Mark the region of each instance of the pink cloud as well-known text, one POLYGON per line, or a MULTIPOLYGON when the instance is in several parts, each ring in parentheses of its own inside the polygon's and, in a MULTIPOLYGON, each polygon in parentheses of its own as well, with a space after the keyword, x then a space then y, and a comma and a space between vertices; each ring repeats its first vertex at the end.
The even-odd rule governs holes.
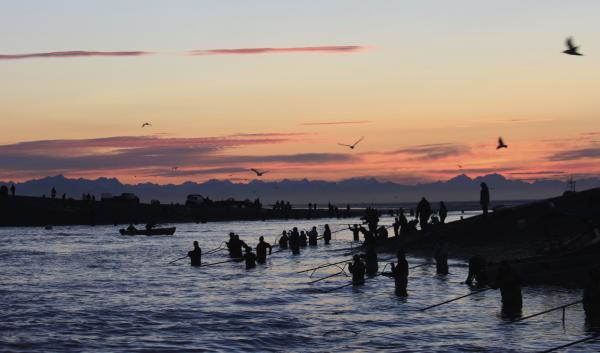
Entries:
POLYGON ((65 58, 80 57, 103 56, 113 57, 136 56, 149 55, 154 53, 142 51, 113 51, 109 52, 97 51, 58 51, 56 52, 32 53, 18 54, 0 55, 0 60, 13 60, 35 58, 65 58))
POLYGON ((363 124, 367 124, 372 122, 370 121, 334 121, 330 122, 323 122, 303 123, 299 125, 308 126, 312 126, 331 125, 348 125, 363 124))
POLYGON ((275 48, 247 48, 225 49, 197 50, 190 51, 189 54, 194 56, 215 55, 253 55, 258 54, 281 53, 311 52, 314 53, 352 53, 362 51, 367 49, 367 47, 361 46, 315 46, 311 47, 297 47, 275 48))

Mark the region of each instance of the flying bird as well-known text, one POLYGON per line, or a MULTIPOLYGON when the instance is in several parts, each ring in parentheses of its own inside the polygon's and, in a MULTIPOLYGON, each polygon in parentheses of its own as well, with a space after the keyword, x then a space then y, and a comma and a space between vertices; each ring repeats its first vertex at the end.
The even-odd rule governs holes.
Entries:
POLYGON ((563 53, 570 55, 579 56, 583 56, 582 54, 578 52, 579 47, 574 45, 573 43, 573 39, 574 38, 570 37, 566 39, 566 45, 568 48, 568 49, 563 51, 563 53))
POLYGON ((148 122, 146 122, 142 124, 142 128, 144 128, 146 126, 152 126, 152 124, 148 122))
POLYGON ((259 177, 263 176, 264 174, 268 172, 269 171, 260 171, 256 169, 249 169, 252 171, 259 177))
POLYGON ((501 136, 500 138, 499 136, 498 140, 498 144, 497 149, 507 148, 509 146, 505 144, 501 136))
POLYGON ((358 144, 359 143, 364 139, 364 136, 362 137, 353 144, 351 145, 346 144, 338 143, 338 145, 350 148, 350 149, 354 149, 358 144))

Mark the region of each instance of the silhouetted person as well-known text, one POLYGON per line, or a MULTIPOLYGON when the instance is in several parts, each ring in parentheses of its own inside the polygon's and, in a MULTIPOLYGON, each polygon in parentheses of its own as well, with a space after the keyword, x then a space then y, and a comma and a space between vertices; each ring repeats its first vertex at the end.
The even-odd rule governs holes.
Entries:
POLYGON ((349 263, 349 271, 352 275, 352 283, 355 285, 360 285, 364 284, 365 280, 365 266, 361 260, 359 255, 354 255, 352 263, 349 263))
POLYGON ((471 285, 473 284, 473 280, 476 280, 477 286, 482 287, 486 286, 488 282, 487 277, 487 272, 485 260, 481 255, 475 255, 469 259, 469 269, 468 276, 465 282, 466 284, 471 285))
POLYGON ((519 312, 522 308, 522 304, 521 281, 519 276, 506 261, 500 263, 497 275, 491 286, 494 290, 500 288, 502 300, 502 312, 511 313, 519 312))
POLYGON ((397 253, 397 264, 391 263, 391 269, 392 275, 395 281, 395 294, 398 296, 405 297, 408 295, 407 290, 407 286, 409 271, 408 263, 405 257, 404 251, 400 250, 397 253))
POLYGON ((375 246, 369 246, 366 251, 365 258, 366 267, 366 271, 369 276, 373 276, 377 274, 378 270, 378 259, 376 250, 375 246))
POLYGON ((201 258, 202 252, 200 247, 199 246, 197 241, 194 241, 193 244, 194 248, 193 250, 188 252, 188 257, 190 257, 190 262, 191 266, 201 266, 201 258))
POLYGON ((134 225, 130 223, 126 230, 132 232, 132 231, 136 231, 137 229, 134 225))
POLYGON ((10 191, 11 194, 14 198, 15 194, 15 189, 16 189, 14 184, 11 184, 10 191))
POLYGON ((245 253, 243 257, 244 261, 245 259, 246 269, 248 269, 255 268, 256 266, 257 255, 253 253, 251 248, 250 247, 246 247, 245 249, 245 253))
POLYGON ((317 246, 318 244, 318 234, 317 230, 315 226, 314 225, 308 233, 308 242, 310 246, 317 246))
POLYGON ((436 273, 439 275, 446 275, 449 273, 448 268, 448 254, 447 249, 445 244, 441 244, 443 245, 437 247, 435 251, 434 256, 436 263, 436 273))
POLYGON ((349 230, 351 230, 353 234, 353 241, 357 242, 360 241, 359 234, 359 228, 357 224, 355 224, 352 226, 349 225, 349 230))
POLYGON ((282 232, 282 236, 280 237, 278 242, 281 249, 287 249, 288 247, 288 238, 287 233, 288 232, 284 231, 282 232))
POLYGON ((307 246, 307 241, 308 239, 306 234, 305 231, 301 231, 299 236, 300 246, 305 247, 307 246))
POLYGON ((328 224, 325 224, 324 227, 324 231, 323 236, 324 242, 327 246, 330 243, 331 239, 331 231, 328 224))
POLYGON ((294 228, 291 232, 289 239, 289 246, 291 250, 293 255, 299 255, 300 253, 300 243, 299 234, 297 230, 298 229, 294 227, 294 228))
POLYGON ((589 272, 589 279, 583 293, 583 306, 585 311, 586 317, 586 321, 594 325, 598 325, 600 322, 600 270, 596 268, 589 272))
POLYGON ((3 197, 8 197, 8 187, 6 185, 2 185, 1 187, 0 185, 0 196, 3 197))
POLYGON ((264 241, 264 237, 262 235, 259 239, 259 243, 256 247, 257 262, 262 264, 266 262, 267 253, 267 249, 269 250, 268 255, 271 255, 272 251, 272 246, 268 243, 264 241))
POLYGON ((379 212, 375 209, 370 207, 365 210, 365 216, 362 217, 367 224, 369 230, 373 235, 376 231, 378 226, 379 218, 379 212))
POLYGON ((243 258, 242 249, 242 247, 247 248, 249 247, 244 242, 239 239, 239 236, 232 232, 232 233, 229 234, 230 238, 229 242, 226 242, 226 245, 229 251, 230 257, 234 258, 239 259, 243 258))
POLYGON ((427 229, 428 225, 429 218, 431 217, 432 212, 431 207, 429 203, 424 196, 419 203, 418 203, 416 211, 416 218, 419 219, 419 223, 422 231, 424 231, 427 229))
POLYGON ((403 236, 401 235, 404 234, 408 231, 408 221, 405 215, 404 216, 404 211, 401 207, 399 210, 398 219, 400 227, 399 234, 399 236, 403 236))
POLYGON ((56 198, 56 189, 53 187, 52 186, 51 193, 51 197, 52 199, 56 198))
POLYGON ((398 217, 395 217, 394 222, 392 225, 393 226, 394 236, 397 237, 399 236, 400 225, 400 221, 398 217))
POLYGON ((444 202, 442 200, 439 205, 439 214, 440 222, 441 224, 445 224, 445 220, 447 217, 448 211, 446 206, 444 202))
POLYGON ((490 200, 490 196, 488 187, 486 183, 484 182, 483 182, 479 185, 481 186, 480 195, 480 204, 482 208, 483 214, 483 216, 487 216, 488 212, 488 208, 490 200))

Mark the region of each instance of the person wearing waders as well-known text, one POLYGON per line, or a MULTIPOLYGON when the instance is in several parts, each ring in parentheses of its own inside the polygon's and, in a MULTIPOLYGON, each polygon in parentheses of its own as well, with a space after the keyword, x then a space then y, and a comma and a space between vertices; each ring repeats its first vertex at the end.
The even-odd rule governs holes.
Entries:
POLYGON ((293 255, 299 255, 300 253, 300 239, 299 234, 296 230, 296 232, 292 231, 289 240, 289 246, 291 250, 293 255))
POLYGON ((300 237, 299 235, 300 242, 300 246, 305 247, 307 246, 307 236, 304 230, 300 232, 300 237))
POLYGON ((188 257, 190 258, 190 262, 191 266, 201 266, 201 256, 202 252, 200 247, 199 246, 197 241, 194 241, 193 244, 194 248, 193 250, 188 252, 188 257))
POLYGON ((267 253, 267 249, 269 250, 268 255, 271 255, 272 251, 272 246, 268 243, 264 241, 264 237, 262 235, 259 239, 259 243, 256 247, 257 262, 263 265, 266 261, 267 253))
POLYGON ((496 289, 500 289, 502 301, 502 313, 512 314, 519 313, 522 308, 522 302, 521 281, 519 276, 506 261, 502 261, 499 266, 498 272, 494 282, 492 283, 491 288, 496 289))
POLYGON ((251 248, 250 247, 246 247, 245 249, 245 253, 243 257, 245 261, 246 265, 246 269, 256 268, 256 262, 257 258, 256 254, 253 253, 251 248))
POLYGON ((359 236, 359 228, 357 224, 355 224, 352 226, 348 225, 350 231, 351 230, 353 234, 353 241, 356 242, 360 241, 359 236))
POLYGON ((317 239, 318 241, 318 233, 316 227, 313 226, 309 232, 308 230, 308 242, 309 246, 317 246, 318 244, 317 239))
POLYGON ((349 270, 352 275, 352 281, 353 285, 360 285, 364 284, 365 280, 365 266, 361 260, 359 255, 354 255, 352 263, 349 263, 349 267, 348 265, 349 270))
POLYGON ((366 270, 368 276, 374 276, 377 274, 378 270, 378 259, 376 250, 375 246, 369 246, 367 249, 365 256, 366 270))
POLYGON ((487 275, 486 262, 484 258, 479 255, 475 255, 469 259, 469 269, 468 276, 464 284, 473 285, 473 280, 475 280, 478 287, 485 287, 487 284, 487 275))
POLYGON ((324 227, 325 228, 324 230, 323 237, 325 245, 327 245, 330 243, 331 237, 331 231, 328 224, 325 224, 324 227))
POLYGON ((392 275, 395 281, 395 293, 397 296, 404 297, 408 296, 407 290, 407 286, 409 270, 408 263, 405 257, 404 251, 400 250, 397 253, 397 264, 391 263, 391 269, 392 275))
POLYGON ((589 273, 589 279, 587 284, 584 289, 583 298, 583 305, 586 317, 586 322, 590 324, 595 326, 600 324, 600 269, 596 268, 589 273))
POLYGON ((279 240, 278 243, 280 248, 283 249, 287 249, 288 247, 288 236, 286 231, 284 230, 282 233, 282 235, 279 240))
POLYGON ((440 246, 437 247, 435 251, 434 256, 436 263, 436 273, 439 275, 446 275, 449 273, 448 268, 448 254, 446 245, 445 243, 440 246))

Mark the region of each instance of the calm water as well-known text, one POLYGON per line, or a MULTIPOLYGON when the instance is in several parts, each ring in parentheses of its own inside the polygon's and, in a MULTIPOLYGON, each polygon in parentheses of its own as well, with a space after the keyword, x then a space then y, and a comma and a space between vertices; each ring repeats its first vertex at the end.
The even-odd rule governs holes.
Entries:
MULTIPOLYGON (((309 273, 299 274, 295 272, 323 263, 343 260, 345 251, 350 245, 351 234, 347 231, 336 233, 331 246, 304 250, 300 256, 293 256, 287 251, 274 254, 265 265, 247 271, 242 263, 230 263, 202 268, 191 268, 185 260, 170 265, 166 263, 186 254, 197 239, 204 251, 218 247, 230 230, 236 232, 248 243, 254 245, 261 234, 270 242, 284 229, 297 225, 300 229, 322 224, 326 221, 302 221, 238 222, 198 224, 177 224, 178 230, 174 237, 122 237, 113 226, 83 227, 56 227, 52 230, 33 228, 0 228, 0 351, 88 352, 189 351, 225 352, 238 351, 251 352, 398 351, 489 351, 537 351, 587 336, 581 306, 568 308, 566 324, 561 323, 561 312, 556 312, 517 324, 501 318, 498 291, 489 291, 421 313, 420 308, 468 293, 469 289, 460 283, 467 276, 464 262, 451 261, 451 275, 437 278, 433 265, 412 270, 409 280, 409 297, 405 300, 395 297, 393 280, 380 276, 369 280, 360 288, 347 287, 331 293, 321 292, 348 282, 348 278, 341 276, 309 285, 309 273)), ((580 299, 581 291, 547 287, 524 289, 524 315, 580 299)), ((582 344, 570 351, 599 351, 600 343, 582 344)), ((206 262, 215 262, 227 259, 224 251, 202 258, 206 262)), ((349 221, 329 220, 332 230, 339 229, 349 221)), ((335 267, 315 273, 315 278, 340 271, 335 267)), ((409 264, 418 264, 428 260, 421 258, 409 258, 409 264)), ((390 224, 392 219, 384 218, 382 224, 390 224)))

